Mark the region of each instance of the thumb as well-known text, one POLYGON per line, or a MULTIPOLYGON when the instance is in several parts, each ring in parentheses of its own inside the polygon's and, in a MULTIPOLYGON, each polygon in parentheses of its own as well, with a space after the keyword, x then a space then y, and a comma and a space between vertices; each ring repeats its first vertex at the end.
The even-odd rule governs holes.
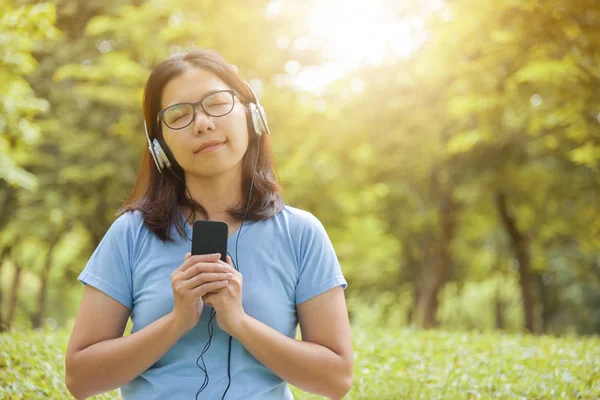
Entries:
POLYGON ((200 297, 197 299, 197 303, 196 306, 198 315, 200 318, 201 312, 202 314, 204 304, 203 301, 202 297, 200 297))

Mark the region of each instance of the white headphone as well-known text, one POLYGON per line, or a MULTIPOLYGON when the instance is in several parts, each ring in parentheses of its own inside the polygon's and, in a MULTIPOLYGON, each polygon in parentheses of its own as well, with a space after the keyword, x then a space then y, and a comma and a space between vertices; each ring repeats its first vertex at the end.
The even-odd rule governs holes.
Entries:
MULTIPOLYGON (((248 121, 249 128, 253 129, 256 135, 260 138, 264 132, 270 134, 269 127, 268 129, 266 114, 251 86, 246 81, 245 83, 252 94, 254 102, 249 102, 248 107, 251 121, 248 121)), ((171 168, 171 163, 166 153, 156 138, 151 141, 148 133, 146 121, 144 119, 144 127, 149 146, 149 150, 153 158, 158 171, 160 174, 167 168, 171 168)))

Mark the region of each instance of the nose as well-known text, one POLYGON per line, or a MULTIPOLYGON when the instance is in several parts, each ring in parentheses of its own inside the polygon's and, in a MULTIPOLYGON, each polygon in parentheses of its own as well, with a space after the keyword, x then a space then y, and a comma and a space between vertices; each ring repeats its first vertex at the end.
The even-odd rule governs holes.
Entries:
POLYGON ((195 118, 193 123, 194 127, 194 132, 198 134, 205 133, 211 130, 215 130, 215 127, 213 119, 210 115, 206 114, 200 105, 197 105, 195 111, 195 118))

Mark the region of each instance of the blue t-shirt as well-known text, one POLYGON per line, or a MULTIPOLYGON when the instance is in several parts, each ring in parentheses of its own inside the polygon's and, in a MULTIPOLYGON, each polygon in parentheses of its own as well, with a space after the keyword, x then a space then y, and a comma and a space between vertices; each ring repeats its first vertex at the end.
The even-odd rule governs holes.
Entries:
MULTIPOLYGON (((243 276, 242 301, 245 313, 294 339, 298 322, 295 306, 337 286, 348 287, 334 250, 323 225, 309 212, 288 206, 266 221, 244 221, 238 244, 238 261, 235 257, 235 245, 240 228, 228 240, 228 251, 243 276)), ((172 311, 174 304, 171 283, 171 273, 183 263, 185 254, 191 250, 192 227, 185 222, 187 238, 182 238, 173 226, 171 230, 175 243, 164 243, 144 226, 142 213, 137 211, 125 213, 115 220, 92 255, 78 279, 102 291, 131 310, 132 334, 172 311)), ((205 373, 195 364, 208 339, 208 323, 212 307, 205 306, 198 324, 187 333, 159 360, 142 374, 120 389, 124 400, 176 399, 187 400, 194 399, 204 380, 205 373)), ((287 384, 253 356, 234 338, 231 350, 231 383, 226 399, 253 399, 270 400, 294 399, 287 384)), ((212 323, 214 331, 210 347, 203 357, 209 377, 209 385, 199 394, 199 399, 220 399, 228 384, 227 367, 229 335, 219 328, 215 318, 212 323)))

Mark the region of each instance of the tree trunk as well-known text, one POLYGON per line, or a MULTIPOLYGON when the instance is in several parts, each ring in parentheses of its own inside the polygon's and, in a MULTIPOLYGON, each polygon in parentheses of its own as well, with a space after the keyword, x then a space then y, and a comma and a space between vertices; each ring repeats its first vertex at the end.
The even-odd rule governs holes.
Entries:
POLYGON ((412 296, 413 300, 406 311, 406 320, 409 324, 414 322, 414 317, 416 310, 417 299, 419 298, 419 290, 418 279, 419 281, 418 267, 420 264, 419 260, 414 256, 412 248, 413 244, 411 238, 405 238, 401 237, 399 240, 403 243, 403 251, 402 253, 404 268, 400 268, 399 272, 397 285, 399 286, 403 283, 407 282, 411 285, 413 293, 412 296))
POLYGON ((495 299, 495 315, 496 329, 503 330, 505 329, 505 324, 504 315, 505 305, 501 295, 500 286, 500 282, 499 279, 496 286, 495 299))
POLYGON ((2 273, 2 268, 4 260, 5 255, 10 251, 10 247, 5 247, 0 253, 0 332, 4 332, 6 329, 3 318, 3 295, 1 279, 2 273))
POLYGON ((7 184, 5 180, 0 180, 0 230, 3 229, 14 214, 16 207, 16 189, 7 184))
POLYGON ((536 279, 539 295, 539 303, 541 307, 539 322, 539 332, 543 333, 547 333, 548 323, 551 321, 552 315, 554 312, 552 305, 551 295, 544 284, 543 275, 539 273, 535 273, 535 281, 536 279))
POLYGON ((47 287, 50 271, 51 261, 50 263, 51 256, 51 252, 49 252, 44 264, 40 278, 40 289, 38 295, 38 305, 37 310, 34 315, 32 319, 32 324, 34 329, 40 328, 42 325, 42 321, 44 317, 45 306, 47 297, 47 287))
MULTIPOLYGON (((4 229, 10 219, 14 214, 16 207, 16 189, 9 185, 8 185, 6 181, 0 179, 0 230, 4 229)), ((6 331, 8 328, 8 323, 3 320, 3 295, 1 281, 1 271, 4 259, 4 258, 11 250, 12 246, 9 245, 3 249, 0 255, 0 332, 6 331)))
POLYGON ((43 267, 40 278, 41 283, 38 295, 38 305, 37 310, 32 319, 34 329, 42 327, 42 322, 45 316, 46 302, 47 298, 48 284, 52 263, 52 257, 54 250, 64 233, 68 231, 69 227, 67 227, 64 231, 54 237, 52 241, 49 245, 49 247, 43 267))
POLYGON ((419 297, 417 300, 417 323, 423 328, 427 329, 437 326, 436 315, 438 304, 438 297, 441 290, 446 282, 452 261, 450 249, 455 230, 456 222, 456 213, 457 206, 452 198, 452 184, 446 183, 439 198, 438 209, 440 224, 440 231, 438 239, 435 244, 426 249, 425 262, 427 266, 423 279, 419 297))
POLYGON ((19 263, 15 263, 15 270, 12 283, 11 294, 9 301, 9 306, 7 320, 6 325, 7 329, 11 329, 13 323, 18 301, 18 297, 20 281, 21 277, 22 267, 19 263))
POLYGON ((3 299, 2 284, 1 280, 2 272, 2 268, 3 262, 1 258, 0 259, 0 333, 5 331, 5 327, 3 317, 3 299))
POLYGON ((537 333, 534 315, 535 303, 533 281, 533 277, 530 270, 530 261, 527 238, 519 231, 515 219, 508 211, 506 195, 501 192, 496 195, 496 204, 503 224, 510 237, 512 247, 519 265, 518 268, 519 274, 523 308, 525 320, 525 329, 532 333, 537 333))

